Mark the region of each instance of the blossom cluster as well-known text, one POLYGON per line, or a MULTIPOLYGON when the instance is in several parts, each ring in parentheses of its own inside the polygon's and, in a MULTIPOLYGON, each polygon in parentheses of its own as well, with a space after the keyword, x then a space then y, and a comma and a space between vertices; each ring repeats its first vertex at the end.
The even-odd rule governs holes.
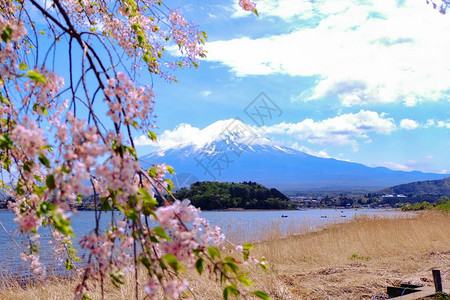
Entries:
POLYGON ((186 55, 189 59, 194 59, 197 57, 204 57, 204 51, 198 38, 192 38, 193 33, 192 29, 194 25, 188 26, 190 25, 182 15, 177 10, 173 10, 169 15, 169 19, 171 23, 171 35, 173 39, 179 47, 181 52, 186 55))
MULTIPOLYGON (((225 238, 218 227, 209 225, 207 221, 199 216, 200 210, 191 205, 187 198, 182 201, 176 200, 172 203, 168 205, 160 207, 155 211, 154 223, 161 226, 170 237, 170 239, 166 239, 154 244, 147 240, 143 243, 155 249, 158 256, 163 257, 168 254, 173 255, 177 260, 188 268, 192 268, 198 258, 195 253, 199 249, 204 249, 209 246, 221 247, 225 238)), ((162 289, 164 293, 176 299, 189 284, 186 280, 173 279, 160 282, 157 281, 151 276, 144 287, 147 294, 151 299, 155 299, 158 292, 162 289)))
MULTIPOLYGON (((214 265, 215 271, 235 285, 238 281, 237 261, 229 260, 233 276, 228 276, 224 263, 214 252, 222 249, 225 238, 219 227, 210 225, 187 199, 181 201, 171 198, 171 185, 165 174, 174 172, 166 164, 155 164, 147 171, 140 165, 133 142, 134 131, 148 132, 154 125, 154 90, 149 86, 141 86, 133 78, 139 77, 137 67, 143 62, 151 74, 160 74, 167 79, 173 77, 161 70, 161 65, 180 66, 197 65, 195 61, 204 56, 202 45, 206 36, 184 17, 179 10, 169 8, 160 1, 124 1, 54 0, 50 10, 39 1, 23 2, 14 0, 1 2, 0 31, 0 113, 3 117, 0 132, 0 163, 10 179, 8 192, 16 200, 7 204, 16 215, 15 219, 21 232, 29 237, 28 252, 22 254, 22 258, 30 261, 34 273, 41 278, 47 274, 39 256, 39 229, 49 227, 52 233, 52 249, 59 263, 65 262, 70 271, 76 258, 70 237, 74 234, 70 224, 72 215, 78 202, 85 196, 94 196, 96 207, 111 213, 111 222, 107 228, 100 228, 100 217, 105 214, 96 211, 96 225, 90 233, 81 238, 80 245, 85 251, 82 281, 76 291, 76 298, 88 298, 86 281, 100 276, 102 280, 109 274, 115 284, 122 284, 122 273, 131 269, 136 273, 140 264, 145 267, 148 277, 142 285, 148 296, 153 299, 160 293, 172 298, 178 298, 187 291, 188 283, 180 274, 182 267, 197 268, 203 263, 214 265), (177 45, 183 57, 169 62, 162 58, 167 44, 177 45), (70 63, 66 69, 70 75, 63 77, 53 71, 63 69, 50 64, 51 60, 70 63), (60 42, 69 42, 62 47, 69 56, 67 60, 58 58, 60 42), (46 21, 36 25, 30 16, 39 13, 46 21), (104 109, 111 120, 105 120, 100 114, 104 109), (121 211, 119 218, 113 213, 117 208, 121 211), (52 42, 41 42, 44 37, 52 42)), ((240 0, 243 10, 255 11, 255 4, 247 0, 240 0)))
POLYGON ((128 197, 137 193, 138 189, 138 185, 135 179, 136 172, 140 169, 139 163, 128 154, 126 154, 122 157, 114 153, 107 164, 98 165, 95 169, 95 173, 97 177, 96 184, 96 190, 100 195, 105 197, 109 195, 109 191, 120 191, 116 196, 117 203, 120 205, 124 205, 127 203, 128 197))
POLYGON ((31 97, 34 97, 37 101, 33 102, 41 106, 37 109, 33 110, 40 115, 44 114, 44 109, 50 109, 54 100, 53 96, 54 97, 57 93, 64 85, 64 78, 60 76, 53 72, 47 70, 43 70, 42 73, 35 69, 34 73, 38 74, 46 79, 41 80, 30 80, 24 83, 24 90, 30 94, 23 97, 22 100, 23 105, 25 105, 29 102, 31 97))
POLYGON ((244 10, 249 11, 255 11, 256 7, 255 3, 254 3, 249 0, 240 0, 239 3, 239 4, 244 10))
POLYGON ((29 160, 29 159, 33 160, 36 156, 44 151, 44 146, 47 144, 43 129, 33 120, 29 116, 24 116, 22 123, 18 123, 11 133, 11 139, 16 145, 20 147, 22 151, 19 153, 23 155, 18 158, 25 162, 29 160))
POLYGON ((118 72, 116 78, 108 78, 108 86, 104 90, 110 110, 107 114, 112 118, 113 122, 118 123, 123 120, 127 124, 133 124, 137 127, 148 129, 150 125, 153 114, 154 96, 153 91, 148 87, 141 87, 137 88, 134 82, 130 79, 122 72, 118 72))
POLYGON ((40 259, 40 256, 36 253, 29 254, 21 253, 21 258, 25 261, 30 261, 30 266, 33 271, 40 279, 44 279, 46 275, 46 269, 42 263, 40 259))
POLYGON ((19 66, 18 60, 19 56, 16 50, 24 46, 19 43, 22 39, 28 33, 24 25, 20 20, 14 18, 8 19, 3 13, 0 16, 0 33, 1 37, 0 44, 0 88, 3 87, 4 82, 8 79, 13 79, 15 73, 17 73, 17 69, 19 66))
POLYGON ((132 260, 131 250, 134 242, 132 237, 125 234, 126 221, 118 221, 116 226, 109 230, 107 230, 102 234, 100 234, 93 232, 83 237, 80 242, 81 247, 89 251, 89 252, 95 259, 95 261, 91 263, 90 274, 95 274, 99 272, 106 274, 112 271, 119 270, 128 270, 132 260), (94 262, 97 264, 94 266, 94 262))
MULTIPOLYGON (((157 74, 162 74, 159 61, 165 50, 164 45, 171 39, 176 41, 182 51, 192 60, 196 60, 198 56, 204 54, 199 42, 201 37, 196 27, 192 23, 186 22, 183 16, 177 14, 177 18, 173 17, 174 12, 170 10, 167 14, 163 11, 164 5, 161 1, 145 1, 141 2, 129 1, 124 1, 112 9, 108 2, 93 2, 89 0, 78 1, 74 0, 58 1, 68 12, 74 23, 79 27, 88 29, 92 32, 107 36, 111 43, 116 43, 130 59, 142 57, 150 72, 157 74), (152 15, 148 16, 150 11, 152 15)), ((172 78, 167 73, 167 78, 172 78)))

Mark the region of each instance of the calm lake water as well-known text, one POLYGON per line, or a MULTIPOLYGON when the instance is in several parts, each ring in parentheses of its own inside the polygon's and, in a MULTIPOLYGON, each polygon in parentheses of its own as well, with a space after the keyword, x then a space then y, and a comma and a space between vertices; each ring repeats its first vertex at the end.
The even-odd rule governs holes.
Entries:
MULTIPOLYGON (((349 221, 358 216, 374 216, 393 217, 402 213, 397 211, 372 209, 360 209, 356 210, 350 209, 339 210, 333 209, 313 209, 309 210, 283 211, 212 211, 202 212, 201 216, 209 220, 211 224, 220 226, 230 241, 237 243, 248 241, 252 242, 294 234, 298 234, 315 230, 324 225, 349 221)), ((15 216, 10 211, 0 211, 0 221, 6 230, 0 227, 0 271, 20 275, 29 275, 28 263, 24 263, 20 258, 21 248, 27 241, 28 237, 17 232, 17 225, 13 220, 15 216), (13 242, 10 237, 14 238, 18 243, 13 242)), ((76 215, 72 215, 72 223, 76 236, 80 237, 89 233, 95 224, 93 211, 81 211, 76 215)), ((41 243, 43 260, 49 269, 61 270, 61 266, 56 263, 50 252, 51 247, 49 243, 50 233, 48 229, 42 229, 38 231, 41 236, 41 243)), ((104 229, 111 220, 110 214, 102 217, 102 226, 104 229)), ((74 246, 78 248, 78 239, 74 240, 74 246)), ((115 211, 115 218, 119 217, 119 213, 115 211)))

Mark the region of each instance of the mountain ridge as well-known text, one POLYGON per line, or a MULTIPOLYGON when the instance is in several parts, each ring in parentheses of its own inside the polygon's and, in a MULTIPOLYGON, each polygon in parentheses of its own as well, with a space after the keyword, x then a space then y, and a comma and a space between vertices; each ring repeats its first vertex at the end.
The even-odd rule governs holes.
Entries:
POLYGON ((417 195, 421 195, 444 196, 450 196, 450 177, 446 177, 446 178, 438 180, 429 180, 412 182, 404 184, 398 185, 385 189, 381 190, 380 193, 387 194, 399 194, 410 195, 408 194, 417 195))
POLYGON ((255 181, 267 186, 272 186, 283 191, 302 191, 325 190, 360 189, 371 191, 377 191, 384 188, 415 181, 441 179, 448 176, 444 174, 425 173, 418 171, 397 171, 382 167, 369 167, 359 163, 349 162, 331 158, 323 158, 311 155, 276 143, 264 136, 257 130, 239 120, 230 119, 216 122, 202 129, 190 142, 179 145, 174 145, 140 157, 146 167, 153 163, 166 163, 174 167, 176 172, 190 174, 200 181, 225 181, 232 182, 255 181))

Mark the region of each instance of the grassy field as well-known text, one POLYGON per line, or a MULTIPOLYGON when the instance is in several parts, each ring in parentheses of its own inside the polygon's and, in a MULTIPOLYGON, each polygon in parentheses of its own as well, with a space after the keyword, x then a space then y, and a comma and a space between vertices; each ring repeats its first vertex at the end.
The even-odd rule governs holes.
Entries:
MULTIPOLYGON (((379 295, 386 294, 386 286, 408 283, 432 285, 431 269, 441 269, 443 282, 450 282, 450 214, 427 212, 391 219, 362 217, 347 223, 328 226, 322 230, 280 239, 276 231, 272 230, 268 241, 256 244, 253 253, 255 257, 265 257, 269 263, 269 272, 263 273, 250 269, 251 277, 256 283, 256 287, 269 293, 273 299, 372 299, 379 295)), ((56 280, 47 286, 36 286, 31 284, 24 288, 12 283, 6 288, 0 291, 0 299, 73 299, 72 293, 75 283, 65 280, 56 280)), ((191 279, 191 288, 199 299, 221 299, 221 287, 206 275, 200 278, 194 274, 188 274, 191 279)), ((106 299, 133 299, 133 285, 129 284, 120 289, 108 286, 106 299)), ((91 294, 99 296, 99 288, 93 286, 91 294)))

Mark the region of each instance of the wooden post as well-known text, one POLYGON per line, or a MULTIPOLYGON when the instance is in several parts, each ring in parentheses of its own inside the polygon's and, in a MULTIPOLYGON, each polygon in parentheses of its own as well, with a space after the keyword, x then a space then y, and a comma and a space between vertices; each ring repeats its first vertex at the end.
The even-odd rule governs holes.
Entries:
POLYGON ((442 292, 442 284, 440 270, 432 270, 433 278, 435 287, 435 291, 438 292, 442 292))

